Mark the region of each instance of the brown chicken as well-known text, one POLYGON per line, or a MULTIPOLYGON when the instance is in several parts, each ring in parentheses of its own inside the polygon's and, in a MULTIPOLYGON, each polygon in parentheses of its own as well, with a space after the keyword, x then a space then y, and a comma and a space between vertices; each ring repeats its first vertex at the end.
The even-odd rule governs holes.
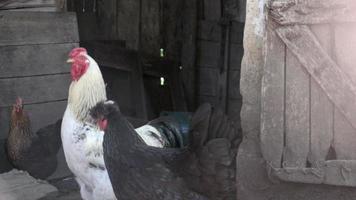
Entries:
POLYGON ((61 120, 52 125, 40 129, 37 133, 33 133, 31 129, 31 123, 28 114, 23 108, 22 99, 18 98, 15 105, 13 106, 11 114, 10 129, 7 141, 7 151, 9 159, 15 168, 26 171, 35 178, 44 179, 51 175, 55 170, 57 166, 57 159, 56 155, 61 145, 60 132, 61 120))

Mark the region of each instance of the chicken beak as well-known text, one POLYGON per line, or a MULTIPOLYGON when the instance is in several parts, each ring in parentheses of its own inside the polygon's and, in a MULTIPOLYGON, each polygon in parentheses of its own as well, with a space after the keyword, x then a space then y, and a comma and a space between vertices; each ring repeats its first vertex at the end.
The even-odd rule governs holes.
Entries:
POLYGON ((69 59, 65 62, 69 63, 73 63, 74 61, 74 60, 70 58, 71 59, 69 59))

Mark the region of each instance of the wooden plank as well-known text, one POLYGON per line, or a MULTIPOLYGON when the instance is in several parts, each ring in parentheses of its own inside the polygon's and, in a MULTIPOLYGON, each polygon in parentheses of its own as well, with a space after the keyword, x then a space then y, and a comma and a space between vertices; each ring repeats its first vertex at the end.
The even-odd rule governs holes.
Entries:
MULTIPOLYGON (((349 24, 340 24, 334 25, 335 37, 335 45, 334 49, 335 59, 342 71, 347 72, 346 74, 354 85, 356 82, 356 71, 354 67, 355 57, 352 53, 356 49, 355 41, 356 43, 356 38, 353 34, 356 30, 355 24, 349 24)), ((350 124, 340 112, 336 110, 335 113, 335 135, 334 148, 338 159, 356 159, 356 155, 354 151, 354 145, 356 133, 356 129, 351 126, 350 124)))
POLYGON ((274 30, 277 25, 270 21, 267 26, 267 45, 265 51, 266 61, 264 66, 262 83, 261 104, 261 132, 260 136, 262 153, 265 160, 272 166, 276 168, 281 168, 284 140, 284 120, 285 82, 285 46, 275 33, 274 30))
POLYGON ((316 81, 335 105, 349 121, 353 127, 356 127, 356 107, 355 103, 356 95, 356 89, 350 79, 330 57, 320 45, 315 37, 307 26, 290 26, 277 29, 278 34, 286 44, 289 49, 294 53, 300 62, 316 81))
POLYGON ((228 113, 227 113, 230 120, 232 120, 235 124, 237 129, 241 127, 240 122, 241 120, 240 115, 242 104, 242 97, 239 99, 229 99, 228 104, 228 113))
POLYGON ((5 9, 10 9, 27 8, 33 8, 53 6, 57 5, 55 0, 26 0, 24 1, 6 1, 0 2, 0 10, 5 9))
POLYGON ((197 45, 197 41, 198 7, 197 9, 198 1, 196 0, 185 0, 184 3, 183 28, 183 39, 181 51, 181 57, 182 71, 181 69, 183 86, 185 97, 187 101, 187 105, 188 111, 193 111, 196 107, 197 102, 196 97, 196 65, 197 45))
POLYGON ((197 65, 200 66, 214 68, 218 68, 218 65, 220 53, 220 42, 199 41, 198 41, 198 46, 197 61, 197 65))
POLYGON ((282 169, 274 168, 269 168, 269 170, 273 176, 275 176, 284 181, 301 183, 324 184, 339 186, 356 187, 356 160, 331 160, 321 163, 319 168, 286 168, 282 169))
MULTIPOLYGON (((198 38, 202 40, 206 40, 211 41, 220 42, 221 38, 221 26, 218 21, 206 20, 199 20, 198 29, 198 38)), ((243 41, 244 23, 236 22, 232 22, 231 27, 231 43, 236 44, 242 44, 243 41)))
MULTIPOLYGON (((319 164, 326 159, 328 153, 333 139, 333 111, 334 107, 324 92, 312 78, 311 83, 311 132, 311 137, 310 153, 308 159, 312 167, 318 167, 319 164)), ((315 25, 312 29, 314 33, 327 53, 331 54, 332 44, 332 33, 330 25, 315 25)))
POLYGON ((31 104, 35 103, 53 101, 67 99, 70 80, 70 74, 60 74, 58 75, 41 76, 31 77, 18 78, 4 79, 0 79, 0 95, 0 107, 11 106, 14 102, 17 97, 22 97, 25 104, 31 104))
POLYGON ((220 19, 222 14, 221 13, 222 8, 221 7, 221 1, 213 0, 204 0, 204 19, 207 20, 218 20, 220 19))
POLYGON ((306 168, 292 167, 288 167, 286 168, 278 169, 270 168, 271 172, 271 175, 279 178, 279 179, 283 181, 300 183, 307 184, 305 183, 314 184, 322 184, 324 180, 325 174, 324 170, 320 168, 306 168))
POLYGON ((231 44, 230 49, 231 47, 230 66, 230 70, 239 70, 241 69, 241 65, 244 52, 243 45, 233 44, 231 44))
POLYGON ((354 52, 356 48, 356 23, 348 23, 344 24, 338 24, 334 25, 335 29, 335 50, 334 48, 335 54, 335 59, 339 67, 341 67, 342 71, 347 72, 346 75, 352 80, 355 85, 356 83, 356 71, 355 67, 356 59, 354 52))
POLYGON ((138 50, 139 46, 139 27, 140 15, 139 11, 140 9, 139 0, 133 0, 129 1, 125 0, 117 0, 117 8, 116 12, 117 16, 117 35, 118 39, 120 39, 125 40, 128 48, 138 50), (130 21, 130 23, 128 23, 128 18, 130 21))
POLYGON ((160 14, 164 14, 159 11, 160 5, 160 0, 142 0, 142 13, 141 20, 142 26, 141 30, 142 35, 141 36, 141 48, 143 52, 148 54, 149 55, 157 57, 160 55, 161 41, 161 36, 160 32, 162 23, 160 23, 162 19, 160 18, 160 14))
POLYGON ((215 96, 217 95, 218 71, 217 69, 201 68, 199 70, 199 81, 198 86, 199 84, 199 90, 198 94, 201 95, 211 96, 215 96))
POLYGON ((356 161, 354 160, 330 160, 325 163, 325 170, 324 168, 325 173, 325 177, 324 184, 334 185, 339 186, 343 186, 356 187, 356 161))
POLYGON ((335 109, 335 112, 334 117, 335 115, 334 128, 335 133, 334 136, 334 142, 333 146, 338 160, 356 160, 356 153, 354 150, 354 145, 356 141, 356 132, 349 122, 344 116, 338 109, 335 109))
POLYGON ((228 95, 229 99, 241 99, 240 88, 240 71, 238 70, 230 70, 229 75, 228 73, 229 77, 228 90, 229 90, 228 95))
POLYGON ((60 12, 18 12, 4 11, 0 13, 0 30, 3 32, 0 36, 0 46, 7 45, 20 45, 35 44, 58 43, 75 43, 79 41, 76 17, 74 13, 60 12))
POLYGON ((39 45, 17 46, 8 46, 0 47, 0 72, 1 70, 0 78, 7 77, 14 77, 36 75, 49 74, 62 73, 69 72, 71 66, 66 63, 66 61, 68 58, 68 54, 72 48, 79 46, 75 43, 71 43, 67 44, 53 44, 39 45))
POLYGON ((32 12, 57 12, 58 10, 58 8, 54 6, 49 6, 47 7, 30 8, 25 8, 15 9, 11 9, 11 12, 25 12, 23 11, 27 12, 31 11, 32 12))
POLYGON ((306 24, 323 24, 327 23, 348 22, 356 22, 356 15, 354 12, 356 5, 355 1, 351 0, 342 0, 338 1, 328 0, 316 0, 310 1, 306 0, 302 0, 297 4, 293 1, 270 1, 272 2, 269 6, 269 12, 271 17, 278 23, 283 25, 306 24))
MULTIPOLYGON (((24 109, 28 112, 31 122, 31 126, 33 131, 36 131, 45 126, 54 123, 63 116, 67 103, 66 101, 60 101, 56 102, 52 102, 40 104, 26 105, 25 104, 24 109)), ((10 115, 12 107, 1 107, 0 110, 0 115, 1 119, 0 124, 0 139, 2 139, 7 138, 8 132, 9 131, 10 115)), ((26 98, 25 100, 24 98, 25 102, 26 104, 26 98)))
POLYGON ((284 163, 283 162, 284 167, 306 167, 307 158, 310 148, 310 99, 310 79, 309 75, 301 65, 297 59, 290 50, 287 49, 286 56, 286 93, 285 106, 286 104, 285 113, 285 143, 285 149, 283 157, 284 163))

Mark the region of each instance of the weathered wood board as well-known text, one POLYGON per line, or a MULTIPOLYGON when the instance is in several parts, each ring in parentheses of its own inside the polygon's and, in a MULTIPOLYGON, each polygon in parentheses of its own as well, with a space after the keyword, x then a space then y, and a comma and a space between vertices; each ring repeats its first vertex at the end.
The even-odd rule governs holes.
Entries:
MULTIPOLYGON (((277 35, 272 31, 268 31, 267 37, 269 42, 265 52, 270 59, 266 60, 262 82, 261 123, 261 146, 263 155, 268 161, 270 165, 276 168, 281 167, 284 145, 284 132, 285 124, 284 120, 285 114, 285 65, 284 63, 285 59, 285 45, 279 39, 277 35)), ((272 30, 277 26, 270 22, 267 26, 268 30, 272 30)))
POLYGON ((13 9, 30 8, 50 7, 55 7, 56 5, 56 0, 27 0, 23 1, 5 1, 0 3, 0 10, 4 9, 5 10, 13 9))
POLYGON ((218 20, 220 19, 222 14, 221 12, 222 8, 221 1, 213 0, 204 0, 204 18, 207 20, 218 20))
POLYGON ((69 50, 79 45, 75 43, 67 43, 65 44, 49 44, 18 46, 0 46, 0 78, 13 77, 18 77, 38 75, 48 74, 67 73, 70 71, 70 65, 65 62, 68 57, 69 50))
POLYGON ((218 91, 217 90, 218 71, 217 69, 205 68, 200 68, 199 73, 199 93, 200 95, 211 96, 216 96, 218 91))
MULTIPOLYGON (((315 81, 314 79, 311 79, 310 103, 311 108, 310 125, 311 130, 310 133, 310 151, 308 159, 312 167, 318 167, 319 164, 326 159, 328 152, 331 147, 334 134, 333 123, 333 114, 334 106, 320 87, 315 81)), ((332 31, 330 25, 319 25, 313 27, 312 30, 313 32, 319 40, 319 42, 328 54, 332 56, 332 40, 331 35, 332 31)))
POLYGON ((78 43, 79 39, 77 29, 77 23, 75 15, 72 13, 48 12, 18 12, 4 11, 0 13, 0 29, 2 33, 0 36, 0 46, 9 45, 17 45, 40 44, 74 43, 78 43))
POLYGON ((70 80, 70 74, 54 74, 56 75, 40 76, 36 76, 20 78, 0 79, 0 86, 1 84, 0 93, 1 94, 0 101, 0 105, 1 107, 13 105, 17 97, 23 98, 25 104, 31 104, 50 101, 63 100, 67 99, 70 80))
MULTIPOLYGON (((198 29, 198 38, 202 40, 220 42, 221 38, 222 31, 221 30, 221 26, 218 21, 206 20, 199 20, 198 29)), ((244 23, 234 22, 232 22, 231 29, 231 43, 236 44, 242 44, 243 36, 244 23)))

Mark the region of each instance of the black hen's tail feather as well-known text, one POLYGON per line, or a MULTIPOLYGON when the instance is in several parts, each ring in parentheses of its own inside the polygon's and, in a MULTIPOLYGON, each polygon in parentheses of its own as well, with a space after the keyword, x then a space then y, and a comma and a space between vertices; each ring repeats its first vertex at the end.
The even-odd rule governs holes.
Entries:
POLYGON ((193 117, 191 125, 191 145, 194 156, 191 156, 191 164, 187 167, 196 171, 189 173, 194 175, 196 180, 191 182, 190 186, 201 193, 207 196, 212 200, 231 200, 236 198, 236 158, 238 145, 239 145, 241 136, 234 124, 221 110, 212 108, 209 104, 203 104, 197 111, 193 117), (195 170, 198 169, 199 173, 195 170))
POLYGON ((211 111, 212 107, 208 104, 202 104, 195 113, 191 121, 190 143, 191 148, 197 148, 204 145, 206 142, 208 138, 209 127, 211 111))
POLYGON ((48 152, 49 155, 53 155, 57 154, 62 144, 61 141, 61 135, 60 130, 61 132, 61 128, 62 118, 55 123, 42 128, 36 132, 37 137, 38 136, 41 143, 42 144, 43 144, 44 151, 48 152))

